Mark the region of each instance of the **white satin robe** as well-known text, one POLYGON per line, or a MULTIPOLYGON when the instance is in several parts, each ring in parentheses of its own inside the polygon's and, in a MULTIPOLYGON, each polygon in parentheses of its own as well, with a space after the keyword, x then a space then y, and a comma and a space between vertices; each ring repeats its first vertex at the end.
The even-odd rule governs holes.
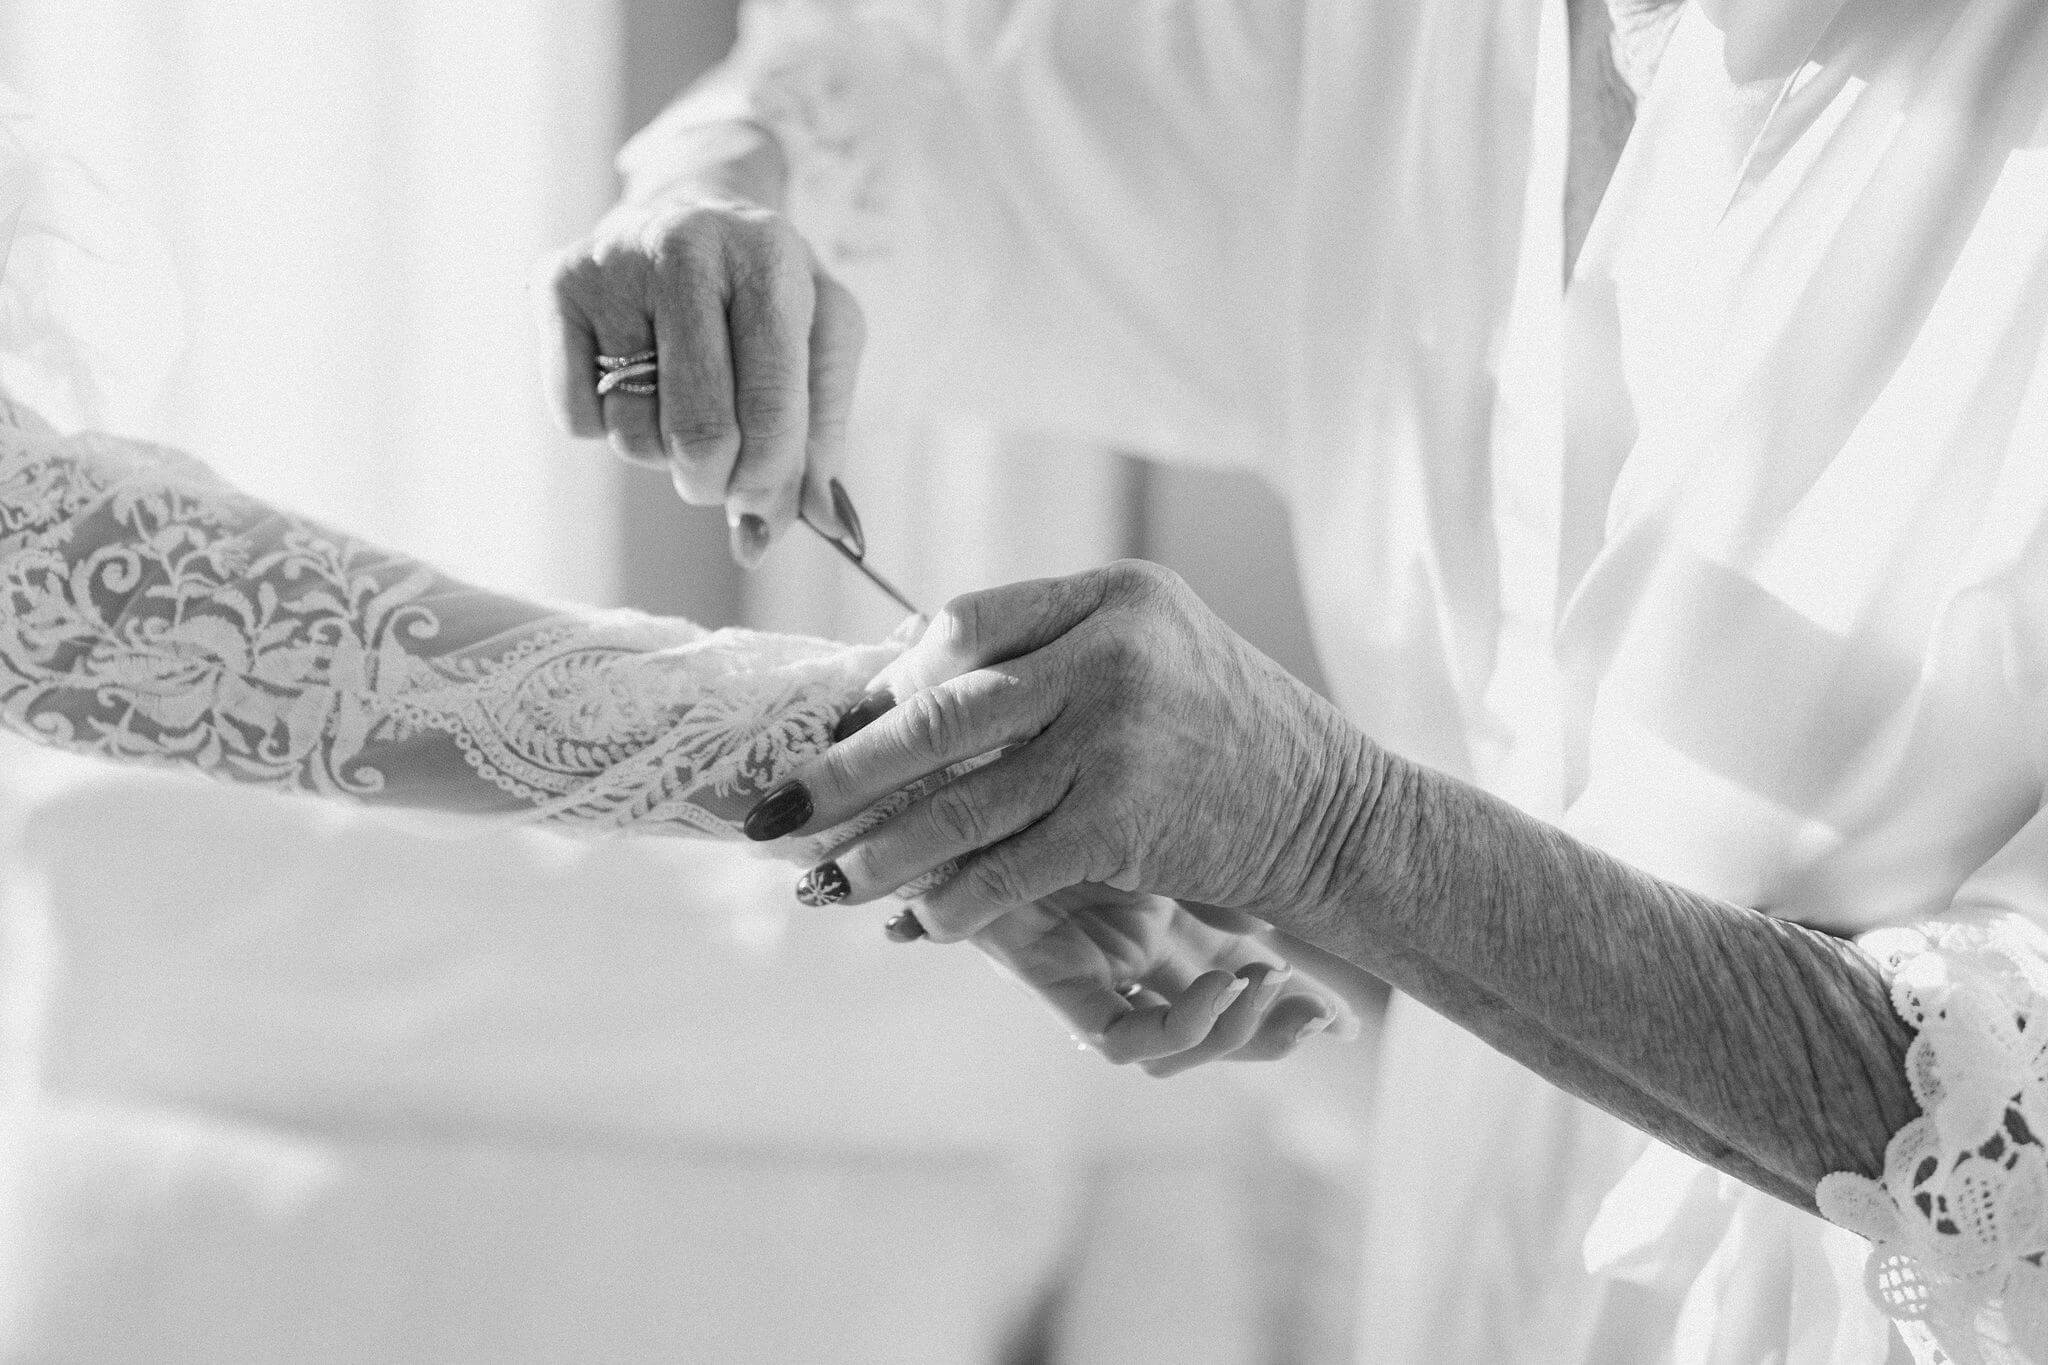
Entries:
POLYGON ((1647 81, 1633 134, 1567 291, 1558 288, 1564 79, 1560 15, 1534 0, 1129 4, 1017 0, 763 4, 728 66, 627 149, 628 173, 655 176, 671 130, 705 118, 751 116, 776 128, 796 161, 798 217, 863 295, 875 332, 870 398, 1265 472, 1289 498, 1321 661, 1348 714, 1392 748, 1483 784, 1634 864, 1707 894, 1864 940, 1897 973, 1899 1009, 1921 1030, 1909 1068, 1927 1115, 1895 1138, 1885 1184, 1831 1177, 1821 1206, 1880 1247, 1681 1159, 1403 1001, 1388 1036, 1362 1352, 1370 1361, 1864 1362, 1899 1348, 1863 1283, 1868 1272, 1921 1360, 2048 1360, 2048 1160, 2048 1062, 2024 1029, 2048 990, 2048 818, 2042 817, 2048 659, 2048 9, 2037 0, 1737 0, 1687 7, 1647 81))

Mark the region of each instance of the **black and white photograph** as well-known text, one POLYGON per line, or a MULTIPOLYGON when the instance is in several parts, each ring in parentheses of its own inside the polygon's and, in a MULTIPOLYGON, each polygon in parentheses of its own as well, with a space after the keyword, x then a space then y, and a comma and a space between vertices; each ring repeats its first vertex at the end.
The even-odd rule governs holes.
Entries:
POLYGON ((0 0, 0 1365, 2048 1365, 2048 0, 0 0))

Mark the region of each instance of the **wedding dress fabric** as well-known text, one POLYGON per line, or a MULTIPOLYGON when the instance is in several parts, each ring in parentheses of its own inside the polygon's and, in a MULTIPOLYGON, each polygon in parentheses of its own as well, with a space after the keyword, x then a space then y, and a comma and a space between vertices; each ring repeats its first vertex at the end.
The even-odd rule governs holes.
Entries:
POLYGON ((1264 472, 1291 501, 1308 604, 1331 687, 1353 718, 1392 748, 1478 782, 1644 869, 1718 898, 1859 940, 1891 972, 1922 1115, 1893 1138, 1884 1172, 1830 1176, 1815 1194, 1831 1225, 1676 1156, 1400 1000, 1388 1036, 1362 1347, 1371 1360, 1848 1362, 1882 1357, 1893 1328, 1920 1361, 2048 1361, 2048 1188, 2040 1014, 2048 983, 2048 815, 2043 814, 2048 649, 2048 13, 2032 0, 1752 0, 1623 7, 1618 67, 1640 90, 1635 128, 1567 288, 1559 240, 1567 80, 1560 7, 1535 1, 1091 6, 1074 0, 759 0, 730 63, 628 148, 627 165, 653 175, 678 127, 740 116, 774 127, 793 156, 798 219, 861 293, 877 333, 905 328, 930 360, 916 380, 935 411, 1264 472))

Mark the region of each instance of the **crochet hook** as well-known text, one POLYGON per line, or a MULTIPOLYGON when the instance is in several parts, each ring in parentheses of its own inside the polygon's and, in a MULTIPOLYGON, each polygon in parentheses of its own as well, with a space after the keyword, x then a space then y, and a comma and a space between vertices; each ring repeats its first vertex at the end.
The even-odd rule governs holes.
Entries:
POLYGON ((851 499, 838 479, 833 477, 827 484, 835 513, 848 531, 844 536, 822 527, 805 514, 800 517, 804 524, 834 549, 877 588, 908 613, 921 616, 925 614, 885 577, 866 562, 865 539, 860 520, 851 499))

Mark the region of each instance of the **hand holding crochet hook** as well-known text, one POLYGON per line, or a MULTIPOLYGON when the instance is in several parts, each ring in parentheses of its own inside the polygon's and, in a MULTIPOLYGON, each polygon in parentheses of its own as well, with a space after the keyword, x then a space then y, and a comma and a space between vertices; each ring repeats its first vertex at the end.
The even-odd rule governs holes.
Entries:
MULTIPOLYGON (((564 423, 575 435, 607 437, 617 454, 635 462, 665 466, 684 501, 725 507, 735 561, 753 568, 793 521, 801 521, 896 606, 922 620, 917 605, 869 562, 867 538, 840 471, 864 326, 858 306, 780 215, 776 149, 744 126, 716 134, 733 144, 706 148, 704 174, 683 176, 658 194, 628 200, 550 264, 546 328, 551 396, 564 423)), ((1319 1031, 1357 1027, 1350 1009, 1253 932, 1212 926, 1173 900, 1077 886, 1023 908, 973 935, 975 943, 1046 1000, 1085 1044, 1163 1076, 1213 1059, 1279 1057, 1319 1031)), ((746 822, 749 836, 771 840, 811 818, 808 794, 797 781, 765 795, 746 822)), ((841 719, 833 738, 843 741, 891 709, 898 700, 884 691, 866 696, 841 719)), ((813 868, 796 893, 808 905, 828 906, 850 893, 813 868)), ((914 909, 904 909, 886 925, 890 938, 909 942, 927 935, 914 909)))

